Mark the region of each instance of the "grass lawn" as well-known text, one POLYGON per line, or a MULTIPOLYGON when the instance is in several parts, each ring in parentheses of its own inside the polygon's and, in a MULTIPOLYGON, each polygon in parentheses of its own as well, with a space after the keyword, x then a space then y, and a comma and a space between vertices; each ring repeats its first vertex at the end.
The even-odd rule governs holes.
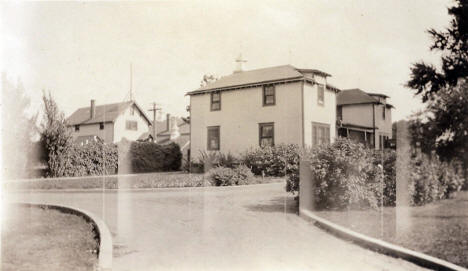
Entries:
MULTIPOLYGON (((164 173, 150 173, 126 175, 94 176, 67 178, 53 178, 15 181, 11 181, 3 184, 5 190, 12 189, 12 190, 51 189, 96 189, 103 188, 107 189, 130 188, 167 188, 190 187, 212 186, 203 174, 190 174, 182 172, 166 172, 164 173)), ((267 178, 255 177, 249 181, 252 184, 277 182, 285 180, 280 178, 267 178)))
POLYGON ((405 216, 403 212, 402 218, 397 220, 396 208, 390 207, 384 208, 383 217, 383 226, 381 226, 381 213, 378 211, 322 211, 316 212, 319 216, 363 234, 380 239, 445 260, 461 266, 468 267, 468 191, 463 192, 459 192, 456 198, 445 200, 419 207, 410 207, 405 216))
POLYGON ((94 267, 97 263, 97 256, 95 252, 98 246, 92 231, 92 225, 87 223, 83 218, 74 215, 62 213, 56 210, 48 209, 43 209, 36 207, 22 207, 10 205, 5 205, 2 219, 1 252, 1 269, 5 271, 10 270, 94 270, 94 267))

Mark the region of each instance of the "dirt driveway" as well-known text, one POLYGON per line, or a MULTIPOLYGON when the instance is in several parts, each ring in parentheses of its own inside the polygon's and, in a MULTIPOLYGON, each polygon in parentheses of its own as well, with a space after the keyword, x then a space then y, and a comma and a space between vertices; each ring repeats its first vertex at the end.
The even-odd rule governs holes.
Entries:
POLYGON ((164 189, 135 192, 90 192, 4 193, 4 200, 11 201, 24 200, 45 203, 60 203, 85 209, 101 216, 107 223, 114 236, 114 270, 361 270, 422 270, 418 267, 405 261, 377 254, 331 236, 296 215, 293 198, 285 192, 282 183, 273 184, 218 188, 214 187, 204 188, 164 189))

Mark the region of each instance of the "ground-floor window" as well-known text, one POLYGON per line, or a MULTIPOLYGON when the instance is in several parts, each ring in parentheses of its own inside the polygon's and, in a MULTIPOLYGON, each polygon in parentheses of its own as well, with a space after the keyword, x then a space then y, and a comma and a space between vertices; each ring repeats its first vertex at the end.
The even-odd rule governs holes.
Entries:
POLYGON ((211 126, 207 128, 207 149, 210 150, 220 150, 220 126, 211 126))
POLYGON ((330 142, 330 125, 328 124, 312 122, 312 145, 315 146, 325 144, 329 144, 330 142))
POLYGON ((260 147, 270 146, 274 146, 274 123, 260 123, 259 126, 259 143, 260 147))

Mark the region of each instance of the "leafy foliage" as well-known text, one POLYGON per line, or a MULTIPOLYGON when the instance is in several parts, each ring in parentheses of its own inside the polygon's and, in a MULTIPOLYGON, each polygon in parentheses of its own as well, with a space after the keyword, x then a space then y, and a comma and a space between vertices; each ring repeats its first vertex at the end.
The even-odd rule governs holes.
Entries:
POLYGON ((244 165, 239 166, 234 168, 220 167, 216 167, 209 170, 206 174, 207 177, 214 186, 223 186, 240 185, 249 184, 254 177, 252 173, 249 168, 244 165))
POLYGON ((27 177, 28 169, 38 162, 38 158, 32 140, 36 133, 36 116, 29 116, 27 111, 30 105, 30 100, 25 95, 25 91, 20 81, 15 85, 8 79, 6 73, 2 73, 2 89, 1 98, 2 102, 1 109, 1 121, 2 125, 1 134, 2 142, 0 151, 3 157, 2 164, 2 176, 6 179, 27 177))
POLYGON ((255 175, 262 175, 267 176, 282 177, 298 170, 300 149, 298 145, 292 144, 280 144, 272 147, 267 147, 251 149, 246 152, 241 159, 246 166, 250 168, 255 175))
POLYGON ((182 155, 179 145, 173 143, 166 145, 161 145, 151 142, 131 142, 130 149, 130 155, 132 170, 135 173, 149 172, 172 171, 179 170, 181 165, 182 155))
POLYGON ((118 163, 118 155, 117 146, 113 144, 107 144, 100 142, 92 142, 82 146, 74 145, 70 152, 71 166, 64 171, 64 176, 77 176, 100 175, 116 174, 118 163))
POLYGON ((455 86, 458 82, 459 78, 463 78, 468 76, 468 1, 464 0, 455 0, 455 6, 448 8, 448 12, 452 17, 449 27, 445 31, 441 32, 434 29, 427 30, 432 38, 433 43, 430 49, 443 53, 441 59, 442 64, 441 71, 438 71, 433 65, 422 62, 418 62, 411 67, 411 77, 407 84, 410 88, 415 89, 417 94, 421 94, 424 102, 434 98, 434 94, 438 92, 443 88, 449 86, 455 86))
POLYGON ((439 200, 450 198, 453 194, 461 189, 463 184, 464 180, 456 171, 456 167, 453 163, 441 162, 436 155, 430 159, 426 154, 412 159, 411 164, 412 171, 411 172, 410 185, 409 189, 411 197, 411 203, 414 205, 422 205, 439 200))
POLYGON ((315 184, 314 197, 317 208, 322 209, 342 209, 369 208, 367 207, 377 208, 380 196, 379 192, 381 172, 373 162, 372 152, 363 145, 344 138, 339 138, 331 145, 325 145, 306 151, 302 158, 310 162, 310 167, 315 184))
POLYGON ((59 177, 66 176, 72 167, 72 136, 70 131, 67 127, 65 118, 63 113, 59 110, 58 106, 49 91, 49 94, 44 93, 43 96, 44 115, 41 127, 41 136, 40 140, 42 149, 41 152, 43 156, 43 160, 45 160, 48 165, 47 176, 52 177, 59 177))

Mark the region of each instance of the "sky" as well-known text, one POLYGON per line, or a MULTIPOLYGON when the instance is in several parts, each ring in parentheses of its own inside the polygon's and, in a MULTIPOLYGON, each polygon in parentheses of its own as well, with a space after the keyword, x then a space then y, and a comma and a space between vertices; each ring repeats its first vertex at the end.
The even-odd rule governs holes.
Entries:
POLYGON ((359 88, 365 91, 382 93, 391 97, 390 101, 395 107, 392 116, 394 121, 403 119, 423 106, 419 97, 414 97, 413 91, 404 87, 409 78, 411 64, 423 60, 438 65, 439 55, 429 50, 431 39, 425 30, 429 28, 442 29, 447 27, 450 19, 446 9, 454 3, 448 0, 396 0, 390 1, 359 0, 307 1, 197 1, 116 2, 1 2, 1 48, 0 61, 1 69, 15 83, 19 78, 32 102, 31 111, 40 110, 42 90, 50 91, 67 117, 78 108, 88 106, 93 98, 97 105, 125 101, 130 89, 130 64, 133 68, 133 88, 136 101, 145 109, 150 109, 152 101, 161 107, 161 117, 166 113, 187 117, 186 106, 190 100, 184 93, 197 89, 204 74, 230 75, 235 67, 235 59, 241 52, 246 61, 245 70, 289 64, 299 68, 320 69, 332 75, 328 82, 342 89, 359 88))

